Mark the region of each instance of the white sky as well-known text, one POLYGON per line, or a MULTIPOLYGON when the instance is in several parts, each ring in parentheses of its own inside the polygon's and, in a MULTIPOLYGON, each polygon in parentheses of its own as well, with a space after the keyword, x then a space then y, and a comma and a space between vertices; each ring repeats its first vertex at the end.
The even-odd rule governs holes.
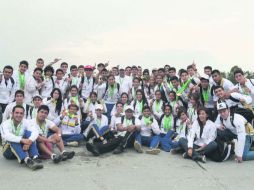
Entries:
POLYGON ((236 64, 246 70, 253 71, 254 55, 253 51, 254 47, 254 1, 216 0, 208 1, 198 0, 102 0, 12 0, 5 1, 0 0, 0 68, 9 63, 16 67, 21 60, 28 60, 32 66, 37 58, 41 57, 47 62, 59 57, 71 64, 90 64, 109 61, 111 65, 139 65, 149 68, 160 67, 166 64, 180 68, 191 64, 194 59, 199 68, 209 65, 222 70, 228 70, 236 64))

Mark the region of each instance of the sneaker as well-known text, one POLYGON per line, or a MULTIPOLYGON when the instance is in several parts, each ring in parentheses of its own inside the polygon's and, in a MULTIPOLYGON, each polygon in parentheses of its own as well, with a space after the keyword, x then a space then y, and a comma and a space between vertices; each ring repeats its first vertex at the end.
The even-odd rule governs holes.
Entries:
POLYGON ((43 167, 44 166, 40 163, 37 163, 32 160, 34 159, 28 158, 26 164, 27 167, 33 170, 42 169, 43 167))
POLYGON ((184 152, 182 155, 182 156, 184 159, 188 159, 189 157, 187 152, 184 152))
POLYGON ((76 141, 71 141, 73 142, 67 142, 66 145, 69 146, 74 147, 78 147, 79 145, 80 144, 76 141))
POLYGON ((156 155, 160 153, 160 149, 152 148, 154 149, 149 149, 145 152, 148 154, 156 155))
POLYGON ((200 160, 202 163, 206 163, 206 157, 207 156, 203 155, 201 157, 200 155, 200 160))
POLYGON ((123 152, 124 150, 125 149, 121 146, 118 146, 113 152, 113 154, 119 154, 123 152))
POLYGON ((33 161, 40 164, 41 162, 42 164, 42 160, 38 157, 34 158, 33 157, 33 161))
POLYGON ((143 153, 142 147, 140 143, 136 141, 134 143, 134 149, 139 153, 143 153))
POLYGON ((52 154, 52 159, 55 164, 56 164, 62 161, 62 157, 63 156, 54 154, 53 156, 52 154))
POLYGON ((74 151, 68 152, 66 151, 62 153, 62 161, 66 161, 68 159, 72 159, 74 157, 75 153, 74 151))
POLYGON ((97 148, 96 149, 96 145, 95 147, 94 145, 90 143, 86 143, 86 147, 89 152, 93 153, 94 156, 99 156, 100 154, 97 148))

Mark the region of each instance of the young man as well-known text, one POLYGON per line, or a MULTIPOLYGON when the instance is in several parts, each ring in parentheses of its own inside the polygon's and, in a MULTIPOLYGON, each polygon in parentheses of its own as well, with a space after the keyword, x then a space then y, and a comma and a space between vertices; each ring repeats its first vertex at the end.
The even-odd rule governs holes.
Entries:
POLYGON ((43 79, 42 81, 42 76, 43 70, 40 68, 35 68, 33 74, 33 76, 29 77, 25 85, 25 97, 26 97, 25 101, 27 104, 31 104, 32 100, 32 97, 37 94, 41 94, 39 92, 43 86, 44 84, 43 79))
POLYGON ((54 80, 55 88, 59 88, 61 91, 63 97, 64 97, 68 94, 66 94, 68 87, 68 83, 66 79, 64 79, 64 73, 62 69, 57 69, 56 72, 56 76, 52 78, 54 78, 54 80))
POLYGON ((89 119, 90 123, 88 127, 86 129, 84 133, 85 136, 88 141, 91 138, 99 139, 101 141, 105 143, 106 143, 104 136, 109 130, 108 119, 105 115, 102 114, 104 109, 102 105, 101 104, 97 104, 95 107, 95 112, 96 110, 95 118, 92 114, 86 119, 89 119))
POLYGON ((116 76, 115 78, 116 82, 120 85, 120 94, 124 93, 122 92, 128 93, 132 87, 132 81, 131 77, 125 75, 125 70, 122 68, 120 68, 119 72, 119 76, 116 76))
POLYGON ((116 122, 117 130, 117 134, 106 142, 101 142, 90 144, 92 143, 87 143, 86 146, 88 151, 92 152, 94 156, 98 156, 101 154, 114 150, 113 153, 115 154, 119 154, 123 152, 126 147, 131 145, 133 146, 132 142, 134 141, 135 137, 136 131, 140 131, 140 126, 141 124, 139 119, 134 117, 133 112, 134 114, 134 109, 130 106, 126 106, 125 116, 119 117, 116 122))
POLYGON ((16 92, 16 87, 14 79, 12 77, 13 72, 13 68, 11 66, 7 65, 8 66, 5 66, 3 70, 3 74, 0 74, 0 104, 2 111, 3 112, 4 112, 6 108, 9 103, 13 102, 14 98, 15 90, 16 92))
POLYGON ((139 119, 141 123, 141 130, 136 133, 136 139, 135 137, 134 147, 137 152, 142 153, 143 153, 142 146, 143 145, 149 146, 149 148, 146 152, 146 153, 155 155, 160 153, 160 149, 159 148, 158 150, 160 129, 156 120, 151 116, 151 112, 149 107, 147 106, 143 108, 143 115, 139 117, 139 119))
POLYGON ((28 115, 28 111, 30 107, 30 106, 24 102, 25 100, 24 93, 25 92, 21 90, 17 90, 15 93, 15 101, 9 104, 8 105, 6 108, 4 113, 3 114, 3 121, 5 121, 9 119, 10 118, 11 118, 12 111, 13 107, 17 106, 15 105, 20 105, 24 107, 25 111, 24 116, 26 119, 28 115))
POLYGON ((15 79, 16 89, 19 90, 24 90, 25 88, 25 84, 29 77, 30 77, 28 71, 28 67, 29 65, 27 61, 24 60, 19 63, 19 67, 18 71, 14 71, 13 76, 14 81, 15 79))
POLYGON ((235 79, 238 83, 234 86, 238 89, 238 92, 244 95, 247 95, 252 97, 252 100, 251 107, 254 108, 254 79, 246 79, 242 70, 240 69, 238 69, 234 71, 234 75, 235 79))
POLYGON ((49 110, 48 106, 44 105, 43 105, 39 107, 38 111, 37 116, 35 119, 31 120, 31 124, 30 125, 34 127, 38 131, 39 135, 36 141, 39 151, 43 154, 50 157, 53 161, 55 163, 59 163, 60 161, 64 161, 68 159, 72 159, 74 157, 75 153, 76 152, 70 151, 72 152, 68 152, 64 149, 64 145, 61 135, 62 137, 61 131, 56 125, 56 124, 51 121, 46 119, 48 115, 49 111, 49 110), (56 154, 52 152, 52 147, 50 146, 56 144, 60 152, 60 155, 56 155, 56 154), (48 137, 48 133, 50 129, 54 133, 48 137))
MULTIPOLYGON (((250 150, 252 143, 252 136, 246 130, 246 126, 248 123, 244 117, 240 115, 235 113, 233 114, 231 113, 229 108, 225 102, 221 102, 217 104, 217 109, 219 113, 219 116, 217 117, 216 124, 218 129, 217 132, 217 136, 218 140, 229 143, 233 140, 234 140, 235 148, 235 160, 239 163, 240 163, 244 160, 245 161, 254 159, 254 151, 250 151, 250 150)), ((253 131, 253 127, 251 125, 252 129, 253 131)))
POLYGON ((32 127, 28 121, 23 119, 24 117, 25 110, 24 109, 21 105, 17 105, 13 108, 12 113, 12 118, 4 122, 1 126, 1 132, 3 137, 6 141, 6 144, 4 145, 3 152, 3 156, 7 159, 18 159, 18 162, 21 163, 25 162, 27 167, 31 168, 33 170, 39 169, 43 168, 43 165, 42 165, 40 160, 38 160, 38 152, 35 141, 38 136, 38 131, 32 127))
POLYGON ((92 66, 88 65, 84 67, 85 74, 86 75, 81 78, 81 97, 86 101, 89 97, 91 92, 93 91, 96 84, 95 85, 96 80, 93 76, 93 72, 94 68, 92 66))
POLYGON ((68 111, 63 111, 61 115, 53 121, 61 130, 62 136, 63 142, 64 140, 64 145, 77 147, 82 140, 84 140, 84 135, 79 133, 81 132, 81 130, 79 117, 78 117, 77 113, 79 108, 78 107, 76 104, 70 104, 68 107, 68 111))
POLYGON ((70 73, 68 81, 69 81, 69 86, 71 86, 76 85, 80 90, 81 79, 82 78, 78 76, 78 69, 76 65, 72 65, 70 68, 70 73))

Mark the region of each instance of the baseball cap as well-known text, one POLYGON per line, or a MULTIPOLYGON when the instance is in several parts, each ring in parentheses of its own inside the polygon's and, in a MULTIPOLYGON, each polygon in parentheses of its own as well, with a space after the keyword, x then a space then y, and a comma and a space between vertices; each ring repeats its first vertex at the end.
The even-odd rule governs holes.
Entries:
POLYGON ((134 112, 134 110, 132 106, 126 106, 125 111, 129 110, 133 112, 134 112))
POLYGON ((41 95, 37 94, 33 96, 33 99, 38 98, 40 98, 42 100, 43 99, 41 95))
POLYGON ((97 109, 102 110, 103 110, 103 106, 101 104, 97 104, 95 107, 95 110, 99 110, 97 109))
POLYGON ((226 103, 224 102, 220 102, 218 103, 217 104, 217 109, 218 111, 221 110, 229 108, 228 107, 226 103))
POLYGON ((201 74, 200 79, 202 79, 209 80, 209 76, 206 74, 201 74))

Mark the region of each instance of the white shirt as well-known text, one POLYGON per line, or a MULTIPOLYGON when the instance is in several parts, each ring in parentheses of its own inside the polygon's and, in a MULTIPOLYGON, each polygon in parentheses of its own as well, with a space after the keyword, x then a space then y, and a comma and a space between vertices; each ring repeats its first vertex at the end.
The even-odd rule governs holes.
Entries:
POLYGON ((132 87, 132 78, 128 76, 124 76, 122 79, 120 76, 116 76, 115 79, 116 82, 120 84, 120 94, 124 93, 122 92, 128 93, 132 87))
POLYGON ((221 125, 222 124, 234 134, 237 135, 237 138, 235 146, 235 154, 240 157, 242 157, 244 149, 246 136, 245 125, 247 123, 246 119, 242 116, 238 114, 237 115, 235 112, 233 121, 234 127, 231 122, 230 115, 226 120, 222 120, 222 123, 219 114, 215 122, 215 123, 218 129, 221 125))
MULTIPOLYGON (((227 79, 223 78, 222 77, 221 83, 219 85, 223 87, 226 93, 227 92, 233 90, 235 87, 232 82, 227 79)), ((216 101, 218 100, 218 98, 214 93, 213 100, 216 101)), ((219 86, 214 82, 213 85, 215 86, 219 86)))
MULTIPOLYGON (((16 89, 16 90, 20 90, 21 89, 20 86, 19 75, 19 71, 15 70, 17 71, 14 71, 12 76, 15 81, 16 89)), ((29 80, 29 77, 31 77, 28 71, 28 70, 24 73, 25 77, 24 75, 25 79, 25 84, 28 78, 29 80)))
POLYGON ((56 107, 56 103, 52 102, 52 99, 45 98, 44 100, 43 98, 43 104, 48 106, 49 108, 49 113, 47 119, 51 120, 52 121, 53 121, 60 115, 64 108, 63 104, 62 103, 62 107, 60 111, 60 114, 57 114, 59 113, 55 111, 56 107))
POLYGON ((54 123, 61 129, 61 133, 64 135, 80 134, 81 130, 80 124, 79 122, 79 118, 74 116, 75 117, 71 118, 68 116, 64 116, 62 120, 61 121, 61 116, 57 117, 54 121, 54 123))
POLYGON ((39 94, 39 90, 35 88, 38 86, 38 82, 35 80, 33 76, 32 76, 30 77, 29 78, 25 85, 25 102, 30 105, 31 105, 32 99, 33 96, 39 94))
POLYGON ((47 137, 49 129, 53 129, 51 128, 56 127, 56 124, 53 122, 47 119, 45 120, 44 125, 44 129, 43 127, 41 128, 37 122, 35 117, 34 119, 30 120, 30 125, 38 131, 39 135, 46 137, 47 137))
MULTIPOLYGON (((126 128, 131 125, 133 125, 132 119, 127 120, 125 116, 123 122, 122 121, 122 117, 119 117, 116 121, 116 125, 121 124, 122 124, 123 127, 126 128)), ((140 120, 138 118, 134 117, 134 123, 136 126, 140 126, 141 124, 140 120)), ((120 136, 124 136, 126 133, 126 131, 121 131, 120 133, 119 131, 117 135, 120 136)))
POLYGON ((251 90, 251 93, 249 94, 246 93, 239 83, 234 86, 239 90, 240 93, 246 95, 250 95, 252 99, 252 107, 254 107, 254 79, 247 79, 246 83, 245 81, 245 86, 251 90))
POLYGON ((140 121, 141 125, 141 129, 140 133, 142 137, 143 136, 149 137, 153 135, 153 133, 157 135, 159 135, 161 131, 160 130, 158 123, 156 120, 156 119, 153 118, 152 121, 150 118, 150 122, 151 122, 148 126, 145 122, 144 116, 143 115, 140 121))
POLYGON ((14 79, 13 80, 14 83, 11 82, 11 79, 5 80, 4 76, 2 74, 2 79, 0 81, 0 103, 5 104, 7 104, 13 102, 15 93, 16 91, 16 87, 14 79), (7 85, 4 83, 7 82, 7 85))
MULTIPOLYGON (((13 103, 8 104, 6 108, 4 113, 3 114, 3 120, 1 121, 5 121, 11 118, 12 114, 12 112, 13 108, 17 105, 16 102, 11 102, 13 103)), ((25 110, 24 114, 25 116, 24 115, 25 119, 27 115, 26 116, 27 110, 26 111, 27 107, 27 106, 24 102, 22 105, 25 110)))
POLYGON ((24 135, 26 130, 31 132, 31 134, 29 138, 31 140, 34 142, 37 139, 38 135, 38 131, 34 128, 33 127, 28 120, 23 119, 19 126, 15 129, 12 119, 9 119, 2 123, 1 128, 1 134, 4 140, 8 142, 20 143, 20 142, 24 135), (18 129, 20 125, 20 130, 18 130, 18 129), (17 131, 17 135, 16 133, 17 131))
POLYGON ((68 82, 63 79, 61 80, 57 80, 56 76, 55 78, 54 76, 55 88, 59 88, 62 94, 62 97, 65 95, 68 87, 68 82))
POLYGON ((92 77, 92 76, 88 79, 85 75, 84 77, 84 82, 82 86, 81 92, 82 98, 86 98, 85 99, 89 98, 91 92, 93 91, 95 83, 95 78, 92 77))
POLYGON ((44 84, 41 89, 41 94, 42 98, 46 98, 50 97, 50 95, 54 87, 54 81, 50 78, 46 77, 43 82, 44 84))
POLYGON ((205 125, 203 128, 203 132, 200 138, 200 126, 197 120, 196 119, 192 125, 192 128, 191 128, 189 133, 187 137, 188 141, 188 146, 189 148, 193 148, 193 144, 195 144, 199 146, 207 145, 211 142, 215 140, 217 135, 216 131, 217 129, 215 123, 210 120, 207 120, 205 125), (196 141, 195 139, 196 137, 196 141))

